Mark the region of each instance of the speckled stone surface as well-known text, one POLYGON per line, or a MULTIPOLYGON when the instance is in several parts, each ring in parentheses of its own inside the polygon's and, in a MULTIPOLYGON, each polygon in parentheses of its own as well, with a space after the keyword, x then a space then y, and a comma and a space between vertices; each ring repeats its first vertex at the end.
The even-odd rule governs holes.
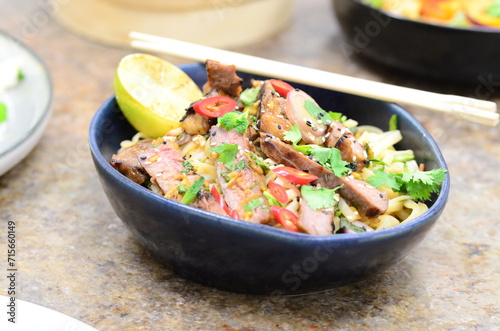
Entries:
MULTIPOLYGON (((112 78, 118 61, 133 50, 109 47, 91 42, 62 28, 54 18, 54 9, 46 5, 47 1, 22 1, 0 0, 1 15, 0 28, 19 38, 39 54, 51 71, 55 87, 53 115, 41 142, 27 158, 0 179, 0 268, 5 270, 7 221, 13 219, 17 223, 18 259, 18 297, 56 310, 79 319, 100 330, 318 330, 322 329, 435 330, 500 330, 500 220, 500 127, 489 128, 417 109, 410 109, 437 140, 450 167, 452 186, 448 205, 434 229, 418 248, 398 264, 366 281, 321 293, 294 297, 263 297, 228 293, 205 287, 183 279, 158 264, 137 244, 111 208, 102 191, 91 160, 87 142, 87 130, 94 112, 112 93, 112 78)), ((473 96, 476 86, 466 87, 426 82, 390 72, 345 56, 342 52, 340 35, 327 0, 297 0, 295 20, 287 30, 267 41, 237 50, 245 53, 380 81, 450 93, 473 96)), ((0 293, 6 294, 7 281, 1 277, 0 293)), ((493 100, 500 102, 500 93, 493 90, 493 100)), ((183 60, 166 58, 179 65, 183 60)))

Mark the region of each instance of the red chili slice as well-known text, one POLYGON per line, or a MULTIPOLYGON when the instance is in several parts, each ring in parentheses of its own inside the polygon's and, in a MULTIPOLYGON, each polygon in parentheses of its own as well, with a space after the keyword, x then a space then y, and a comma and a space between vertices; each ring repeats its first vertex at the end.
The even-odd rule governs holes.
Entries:
POLYGON ((286 97, 288 93, 289 92, 294 89, 292 86, 285 82, 281 80, 275 79, 270 79, 270 82, 273 87, 281 96, 286 97))
POLYGON ((285 208, 278 206, 271 206, 271 211, 277 222, 281 224, 286 230, 294 232, 299 232, 299 230, 296 224, 298 220, 298 217, 291 211, 285 208))
POLYGON ((273 169, 275 173, 287 179, 291 182, 293 183, 302 185, 307 184, 317 179, 318 179, 318 177, 314 175, 305 172, 291 167, 283 166, 273 169))
POLYGON ((211 193, 214 197, 215 200, 228 215, 230 215, 230 212, 228 207, 218 190, 216 186, 217 185, 212 185, 211 188, 211 193))
POLYGON ((205 98, 198 101, 193 105, 193 109, 200 114, 211 118, 215 118, 220 117, 229 112, 233 111, 237 107, 236 101, 228 97, 222 96, 215 96, 213 97, 205 98))
POLYGON ((237 210, 233 210, 230 214, 230 217, 236 219, 240 219, 240 218, 239 214, 237 210))
POLYGON ((289 201, 286 191, 283 187, 283 186, 279 184, 274 182, 270 182, 268 186, 269 189, 271 194, 276 200, 282 204, 286 204, 289 201))

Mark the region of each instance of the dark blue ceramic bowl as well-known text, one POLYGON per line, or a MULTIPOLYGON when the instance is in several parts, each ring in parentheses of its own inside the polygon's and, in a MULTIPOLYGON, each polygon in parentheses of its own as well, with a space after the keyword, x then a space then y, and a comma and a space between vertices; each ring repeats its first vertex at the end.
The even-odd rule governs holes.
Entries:
MULTIPOLYGON (((119 148, 120 142, 133 136, 136 132, 126 121, 112 96, 97 112, 91 122, 89 136, 91 153, 104 190, 116 213, 133 234, 138 242, 163 264, 185 278, 216 288, 243 293, 264 294, 297 294, 325 290, 351 283, 374 275, 399 261, 420 243, 435 223, 446 204, 450 183, 448 175, 439 194, 434 197, 426 214, 411 222, 389 229, 360 234, 347 234, 328 236, 313 236, 289 232, 263 225, 252 224, 213 214, 166 199, 129 180, 109 165, 110 156, 119 148)), ((414 149, 419 162, 425 162, 428 168, 447 168, 444 159, 430 135, 411 115, 399 106, 379 101, 298 84, 294 84, 314 97, 323 108, 340 111, 363 124, 371 124, 385 129, 392 114, 398 115, 400 128, 405 138, 399 147, 414 149)), ((199 86, 206 81, 204 65, 193 64, 181 67, 199 86)), ((241 77, 247 82, 251 76, 240 72, 241 77)))

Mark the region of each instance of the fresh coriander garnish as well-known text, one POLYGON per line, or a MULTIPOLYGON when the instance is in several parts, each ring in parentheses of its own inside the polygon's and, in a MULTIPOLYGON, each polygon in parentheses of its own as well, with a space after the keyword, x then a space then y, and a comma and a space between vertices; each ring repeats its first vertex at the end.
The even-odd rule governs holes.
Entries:
POLYGON ((252 200, 246 204, 244 206, 244 211, 251 211, 255 209, 259 206, 264 202, 264 199, 262 198, 258 198, 252 200))
POLYGON ((229 131, 233 129, 240 133, 244 133, 249 125, 248 117, 247 113, 243 113, 239 111, 233 111, 223 115, 222 117, 218 118, 218 124, 224 128, 229 131))
POLYGON ((302 196, 306 201, 310 208, 314 210, 329 208, 335 206, 336 201, 335 197, 336 193, 335 193, 341 186, 334 189, 320 188, 314 188, 308 185, 303 185, 301 188, 301 192, 302 196))
POLYGON ((343 161, 341 155, 340 151, 336 148, 317 147, 317 148, 310 149, 308 153, 317 159, 320 164, 334 172, 337 177, 341 177, 345 175, 352 170, 348 167, 350 162, 343 161))
POLYGON ((214 152, 219 153, 219 161, 225 164, 228 169, 232 168, 236 158, 236 156, 238 152, 238 145, 236 144, 231 144, 223 143, 220 145, 209 149, 210 152, 214 152))
POLYGON ((239 97, 241 101, 245 107, 252 107, 255 103, 256 102, 260 92, 261 88, 261 86, 256 86, 258 87, 254 87, 246 89, 240 93, 240 97, 239 97))
POLYGON ((431 193, 438 193, 440 186, 444 180, 447 170, 441 169, 435 169, 428 171, 420 171, 397 173, 386 173, 383 169, 379 169, 374 172, 374 175, 369 178, 368 183, 376 187, 386 186, 397 192, 410 195, 413 199, 424 200, 429 200, 431 193))
POLYGON ((284 140, 292 142, 292 144, 296 145, 300 142, 302 138, 302 134, 297 124, 296 124, 292 126, 288 132, 287 130, 284 134, 284 140))
POLYGON ((310 115, 328 125, 332 123, 330 122, 333 120, 341 121, 343 117, 344 116, 340 113, 336 112, 331 112, 324 110, 320 107, 314 102, 310 100, 306 100, 304 103, 304 106, 310 115))

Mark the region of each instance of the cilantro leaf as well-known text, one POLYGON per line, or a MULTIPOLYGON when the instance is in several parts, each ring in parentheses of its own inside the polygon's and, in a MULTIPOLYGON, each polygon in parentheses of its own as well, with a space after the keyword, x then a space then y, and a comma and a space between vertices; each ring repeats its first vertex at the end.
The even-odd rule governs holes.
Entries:
POLYGON ((420 200, 424 201, 430 199, 431 194, 439 192, 440 186, 445 178, 445 174, 447 171, 443 169, 435 169, 428 171, 419 171, 400 173, 387 173, 380 169, 374 171, 374 175, 369 178, 368 183, 376 187, 385 186, 390 187, 393 191, 409 195, 414 199, 420 200))
POLYGON ((284 135, 284 140, 292 142, 295 146, 296 145, 300 142, 302 138, 302 134, 297 124, 296 124, 292 126, 290 130, 285 132, 284 135))
POLYGON ((384 186, 391 188, 394 192, 399 192, 401 187, 399 175, 394 173, 388 173, 381 169, 374 170, 374 175, 368 179, 368 183, 377 188, 384 186))
POLYGON ((233 129, 240 133, 244 133, 249 125, 247 114, 237 111, 233 111, 223 115, 223 116, 218 118, 218 124, 224 128, 229 131, 233 129))
POLYGON ((220 145, 209 149, 210 152, 214 152, 219 153, 219 161, 225 164, 228 169, 232 169, 234 163, 238 152, 238 145, 236 144, 231 144, 223 143, 220 145))
POLYGON ((332 154, 330 158, 330 169, 334 172, 337 177, 340 177, 347 174, 347 173, 352 170, 348 167, 349 163, 343 160, 342 159, 340 151, 336 148, 331 148, 332 152, 332 154))
POLYGON ((302 153, 306 155, 311 154, 308 152, 313 149, 318 147, 318 145, 312 144, 305 144, 303 145, 294 145, 295 150, 302 153))
POLYGON ((335 189, 320 188, 316 188, 316 189, 309 185, 303 185, 301 188, 301 195, 306 201, 309 207, 314 210, 329 208, 334 206, 336 202, 335 195, 336 197, 336 192, 340 187, 340 186, 335 189))
POLYGON ((317 147, 309 150, 309 154, 313 155, 317 159, 320 164, 334 172, 337 177, 341 177, 347 174, 351 169, 347 166, 350 164, 342 159, 340 151, 336 148, 317 147))
POLYGON ((407 192, 415 199, 424 200, 429 200, 431 193, 435 193, 439 192, 440 186, 443 181, 444 181, 445 177, 446 170, 442 169, 434 169, 430 171, 419 171, 407 173, 402 173, 402 179, 405 184, 407 192))
POLYGON ((309 154, 313 156, 317 159, 320 164, 324 165, 329 162, 331 155, 331 148, 322 147, 318 147, 309 150, 309 154))
POLYGON ((264 202, 264 199, 262 198, 258 198, 252 200, 246 204, 244 206, 244 211, 251 211, 255 209, 259 206, 264 202))
POLYGON ((261 85, 256 87, 248 88, 241 92, 239 97, 245 107, 252 107, 257 100, 259 94, 261 89, 261 85))
POLYGON ((305 108, 311 116, 317 119, 326 116, 328 116, 328 112, 324 110, 311 100, 307 100, 304 102, 304 106, 305 108))

